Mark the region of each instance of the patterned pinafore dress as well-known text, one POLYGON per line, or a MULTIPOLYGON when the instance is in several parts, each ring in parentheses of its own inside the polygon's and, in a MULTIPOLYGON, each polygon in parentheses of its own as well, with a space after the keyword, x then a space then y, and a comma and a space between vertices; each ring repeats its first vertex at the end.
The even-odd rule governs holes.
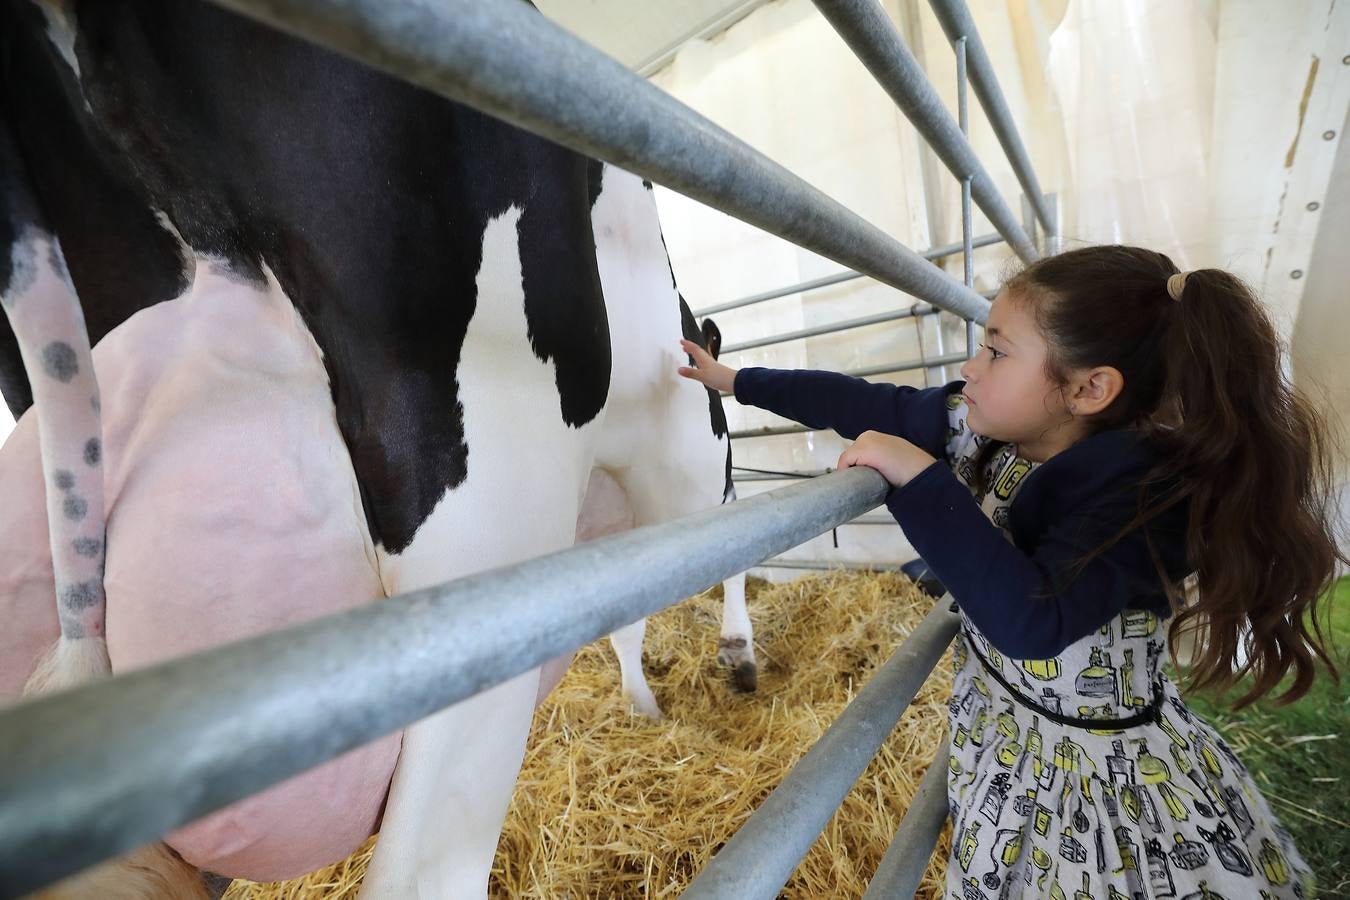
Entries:
MULTIPOLYGON (((1311 882, 1305 865, 1240 761, 1210 727, 1192 714, 1161 668, 1166 640, 1165 624, 1150 612, 1128 610, 1050 660, 1017 660, 1002 656, 964 615, 955 648, 955 678, 949 707, 951 734, 949 794, 954 832, 946 884, 947 900, 1011 900, 1016 897, 1061 900, 1233 900, 1311 897, 1311 882)), ((982 509, 1007 535, 1008 506, 1036 464, 1021 459, 1010 445, 989 461, 982 509)), ((951 430, 947 456, 960 481, 974 484, 974 458, 985 439, 968 431, 964 400, 957 394, 948 400, 951 430)))

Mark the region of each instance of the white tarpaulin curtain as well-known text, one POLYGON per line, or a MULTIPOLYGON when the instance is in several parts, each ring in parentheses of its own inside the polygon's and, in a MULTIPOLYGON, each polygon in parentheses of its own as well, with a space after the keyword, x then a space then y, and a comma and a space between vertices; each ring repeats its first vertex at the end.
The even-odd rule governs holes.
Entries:
MULTIPOLYGON (((1280 236, 1281 201, 1287 222, 1298 190, 1298 208, 1326 193, 1334 152, 1311 117, 1344 122, 1350 78, 1324 65, 1322 79, 1309 81, 1309 58, 1320 52, 1343 70, 1334 48, 1350 40, 1350 16, 1327 0, 1284 3, 1277 18, 1258 0, 974 0, 969 5, 1043 189, 1058 194, 1063 248, 1088 243, 1130 242, 1166 252, 1183 269, 1216 266, 1233 270, 1261 290, 1285 333, 1293 334, 1303 285, 1284 266, 1312 267, 1316 226, 1280 236), (1290 149, 1302 130, 1302 150, 1290 149)), ((960 238, 960 188, 808 0, 777 0, 713 39, 688 44, 653 81, 918 250, 960 238)), ((684 294, 696 308, 834 271, 839 267, 664 190, 658 194, 667 241, 684 294)), ((745 352, 728 363, 842 369, 913 358, 938 347, 939 331, 905 322, 745 352)), ((856 282, 715 315, 727 343, 904 306, 912 299, 868 282, 856 282)), ((884 0, 883 5, 956 118, 956 65, 950 45, 924 0, 884 0)), ((844 444, 831 434, 738 440, 736 464, 766 469, 811 469, 832 465, 844 444)), ((827 535, 786 555, 814 559, 896 560, 914 555, 896 529, 841 528, 837 550, 827 535)), ((1019 208, 1020 187, 972 92, 970 141, 1011 207, 1019 208)), ((1017 262, 1005 245, 976 251, 977 289, 993 288, 1017 262)), ((1329 360, 1309 359, 1299 366, 1299 380, 1344 379, 1329 360)), ((733 406, 728 412, 734 429, 778 423, 772 416, 733 406)), ((919 372, 888 379, 918 386, 942 373, 919 372)), ((945 329, 940 340, 947 351, 962 344, 959 329, 945 329)), ((777 486, 758 482, 741 485, 742 496, 777 486)), ((977 208, 975 234, 992 231, 977 208)), ((951 258, 947 270, 960 277, 960 258, 951 258)), ((1339 405, 1350 406, 1350 384, 1346 384, 1339 405)))

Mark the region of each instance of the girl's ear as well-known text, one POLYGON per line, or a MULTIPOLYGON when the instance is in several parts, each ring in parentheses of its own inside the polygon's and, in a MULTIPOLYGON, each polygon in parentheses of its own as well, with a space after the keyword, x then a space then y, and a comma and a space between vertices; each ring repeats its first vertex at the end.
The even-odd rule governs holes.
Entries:
POLYGON ((1070 410, 1074 415, 1089 416, 1096 415, 1109 407, 1123 390, 1124 380, 1119 370, 1110 366, 1101 366, 1078 373, 1073 379, 1074 390, 1071 394, 1070 410))

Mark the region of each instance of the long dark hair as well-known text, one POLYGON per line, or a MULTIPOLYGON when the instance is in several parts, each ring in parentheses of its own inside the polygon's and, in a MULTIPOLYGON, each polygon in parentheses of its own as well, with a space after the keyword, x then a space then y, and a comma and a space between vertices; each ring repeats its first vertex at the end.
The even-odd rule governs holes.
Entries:
POLYGON ((1333 523, 1334 439, 1327 420, 1287 378, 1279 335, 1253 291, 1237 277, 1216 268, 1189 272, 1178 301, 1168 293, 1167 280, 1180 271, 1166 255, 1133 246, 1086 246, 1037 261, 1004 282, 1011 300, 1029 303, 1048 346, 1046 376, 1063 386, 1071 370, 1111 365, 1122 373, 1125 386, 1112 404, 1087 424, 1095 431, 1116 428, 1138 429, 1159 449, 1160 462, 1141 485, 1139 515, 1089 559, 1176 503, 1189 503, 1188 561, 1194 572, 1196 595, 1187 603, 1181 585, 1168 579, 1155 548, 1153 557, 1175 611, 1168 638, 1174 654, 1181 636, 1195 637, 1199 648, 1189 672, 1192 687, 1226 688, 1250 672, 1254 683, 1236 703, 1239 708, 1272 691, 1288 672, 1294 679, 1276 702, 1289 703, 1309 691, 1319 661, 1338 678, 1317 608, 1335 576, 1337 562, 1350 563, 1338 547, 1333 523), (1247 660, 1235 671, 1245 631, 1247 660))

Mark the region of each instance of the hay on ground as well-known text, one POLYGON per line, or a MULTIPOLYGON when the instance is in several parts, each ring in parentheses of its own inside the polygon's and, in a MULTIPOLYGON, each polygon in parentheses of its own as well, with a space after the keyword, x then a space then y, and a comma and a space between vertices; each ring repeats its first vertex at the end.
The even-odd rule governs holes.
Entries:
MULTIPOLYGON (((506 898, 674 898, 812 746, 876 669, 920 621, 933 602, 901 575, 836 572, 776 585, 752 579, 747 589, 760 669, 758 694, 738 694, 716 659, 721 604, 719 587, 650 619, 645 646, 646 671, 668 719, 657 724, 631 713, 620 697, 617 662, 605 641, 583 648, 560 685, 536 712, 526 756, 491 873, 490 896, 506 898)), ((783 898, 859 898, 889 844, 944 733, 950 664, 945 658, 782 892, 783 898)), ((299 880, 266 885, 235 881, 225 900, 347 900, 355 898, 373 847, 374 838, 345 861, 299 880)), ((946 829, 917 896, 938 897, 950 837, 946 829)))

